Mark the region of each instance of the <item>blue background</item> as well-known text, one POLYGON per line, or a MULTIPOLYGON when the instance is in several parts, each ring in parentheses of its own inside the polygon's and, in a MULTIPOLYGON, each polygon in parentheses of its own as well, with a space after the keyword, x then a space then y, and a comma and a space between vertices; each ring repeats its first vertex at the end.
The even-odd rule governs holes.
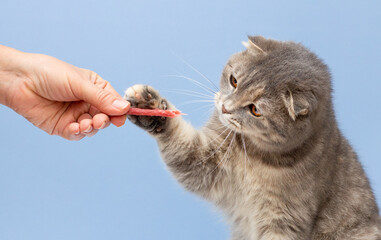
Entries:
MULTIPOLYGON (((217 84, 222 68, 230 55, 243 49, 241 42, 249 35, 260 35, 281 40, 293 40, 302 43, 318 54, 330 67, 333 78, 335 108, 340 128, 355 148, 368 174, 380 206, 381 200, 381 123, 381 80, 381 5, 379 1, 292 1, 153 1, 100 1, 2 0, 0 4, 0 43, 24 51, 48 54, 80 67, 92 69, 109 81, 121 95, 127 87, 136 83, 150 84, 159 90, 182 111, 188 113, 187 120, 199 128, 207 119, 212 105, 208 102, 186 103, 197 98, 174 93, 174 89, 204 91, 188 81, 166 76, 173 74, 184 75, 208 83, 180 59, 184 59, 217 84)), ((111 127, 90 138, 77 142, 69 142, 56 136, 49 136, 6 107, 0 105, 0 240, 87 239, 228 239, 229 229, 222 216, 209 204, 182 189, 172 178, 161 161, 156 144, 146 133, 129 123, 121 128, 111 127)))

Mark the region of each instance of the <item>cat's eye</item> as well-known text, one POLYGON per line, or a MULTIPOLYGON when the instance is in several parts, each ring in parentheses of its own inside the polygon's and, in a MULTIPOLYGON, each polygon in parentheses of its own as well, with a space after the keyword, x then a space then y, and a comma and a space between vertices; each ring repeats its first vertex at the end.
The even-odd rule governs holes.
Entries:
POLYGON ((230 75, 230 84, 235 88, 237 88, 237 83, 238 83, 236 79, 233 75, 230 75))
POLYGON ((249 105, 250 110, 252 114, 256 117, 259 117, 263 115, 259 112, 259 111, 255 104, 250 104, 252 105, 249 105))

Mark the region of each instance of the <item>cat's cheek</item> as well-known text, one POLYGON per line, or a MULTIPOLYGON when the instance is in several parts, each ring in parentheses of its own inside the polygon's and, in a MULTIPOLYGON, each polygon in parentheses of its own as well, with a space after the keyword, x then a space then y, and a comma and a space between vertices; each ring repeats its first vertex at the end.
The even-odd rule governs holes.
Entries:
POLYGON ((228 121, 224 118, 222 114, 220 114, 219 117, 220 122, 226 127, 229 127, 229 125, 228 121))

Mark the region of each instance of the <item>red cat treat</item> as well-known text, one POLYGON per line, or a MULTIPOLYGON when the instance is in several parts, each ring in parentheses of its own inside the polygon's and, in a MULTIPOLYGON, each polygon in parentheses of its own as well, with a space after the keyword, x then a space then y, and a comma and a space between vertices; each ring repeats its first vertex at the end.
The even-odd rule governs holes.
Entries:
POLYGON ((127 113, 129 115, 134 115, 151 116, 155 116, 168 117, 173 118, 178 116, 183 115, 179 110, 169 110, 153 109, 149 109, 135 108, 131 107, 127 113))

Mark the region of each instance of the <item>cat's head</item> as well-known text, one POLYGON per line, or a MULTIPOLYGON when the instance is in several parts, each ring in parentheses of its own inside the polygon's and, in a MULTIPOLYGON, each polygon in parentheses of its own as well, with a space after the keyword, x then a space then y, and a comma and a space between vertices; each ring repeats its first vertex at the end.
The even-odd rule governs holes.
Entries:
POLYGON ((330 75, 325 64, 311 52, 301 45, 293 42, 281 42, 257 36, 249 38, 248 42, 243 43, 247 49, 232 56, 228 61, 223 71, 220 86, 220 91, 216 96, 216 106, 220 121, 225 125, 243 134, 252 140, 252 143, 262 150, 272 152, 278 152, 289 151, 299 146, 315 133, 317 128, 321 127, 325 117, 332 116, 330 75))

